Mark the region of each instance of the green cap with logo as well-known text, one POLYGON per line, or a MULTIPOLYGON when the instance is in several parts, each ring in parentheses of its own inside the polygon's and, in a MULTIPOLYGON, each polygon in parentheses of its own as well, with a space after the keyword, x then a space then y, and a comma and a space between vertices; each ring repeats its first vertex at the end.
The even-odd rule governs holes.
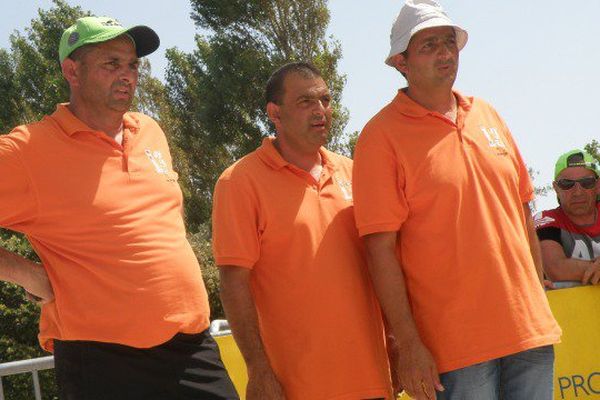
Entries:
POLYGON ((554 179, 556 179, 561 172, 565 169, 571 167, 583 167, 588 169, 594 172, 598 177, 599 173, 598 168, 599 167, 598 162, 593 156, 586 152, 578 149, 575 149, 561 155, 557 161, 555 165, 554 179))
POLYGON ((118 21, 113 18, 107 17, 95 17, 91 16, 78 19, 74 24, 65 30, 61 38, 59 48, 59 58, 61 63, 74 51, 82 46, 95 43, 99 43, 111 40, 121 35, 126 34, 131 38, 134 43, 138 57, 143 57, 155 51, 160 46, 160 40, 155 31, 146 26, 136 26, 129 28, 124 28, 118 21))

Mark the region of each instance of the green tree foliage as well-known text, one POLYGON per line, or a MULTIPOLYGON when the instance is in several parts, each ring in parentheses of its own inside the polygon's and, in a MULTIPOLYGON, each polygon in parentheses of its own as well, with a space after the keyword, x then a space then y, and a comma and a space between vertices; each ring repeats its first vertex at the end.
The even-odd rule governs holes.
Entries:
MULTIPOLYGON (((553 189, 551 185, 546 185, 544 186, 534 186, 534 191, 536 199, 539 197, 544 197, 551 193, 553 189)), ((531 179, 534 183, 539 175, 539 171, 532 169, 534 168, 528 167, 528 173, 531 179)), ((534 200, 530 205, 532 208, 532 212, 538 212, 537 205, 537 200, 534 200)))
POLYGON ((591 143, 585 145, 584 150, 594 157, 595 158, 600 161, 600 144, 597 140, 593 139, 591 143))
POLYGON ((19 123, 18 119, 22 116, 20 111, 22 108, 21 99, 15 79, 15 74, 14 61, 9 52, 4 49, 0 49, 0 94, 1 98, 0 115, 0 132, 6 132, 19 123))
POLYGON ((62 0, 54 0, 54 7, 47 11, 39 10, 37 18, 32 20, 29 28, 25 30, 26 34, 16 33, 11 36, 11 48, 14 65, 14 81, 21 103, 19 119, 20 124, 36 121, 46 114, 52 113, 59 102, 68 101, 68 87, 62 76, 58 59, 58 43, 63 31, 78 18, 90 14, 79 7, 72 7, 62 0))

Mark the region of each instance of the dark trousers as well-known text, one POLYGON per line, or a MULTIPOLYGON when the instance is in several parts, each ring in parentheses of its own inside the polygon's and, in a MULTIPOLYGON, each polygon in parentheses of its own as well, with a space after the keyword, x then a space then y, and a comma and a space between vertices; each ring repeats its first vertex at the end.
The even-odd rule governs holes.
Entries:
POLYGON ((63 341, 55 340, 55 369, 61 400, 209 400, 230 400, 239 398, 220 357, 218 346, 207 330, 198 334, 178 334, 167 342, 153 348, 141 349, 117 344, 83 341, 63 341))

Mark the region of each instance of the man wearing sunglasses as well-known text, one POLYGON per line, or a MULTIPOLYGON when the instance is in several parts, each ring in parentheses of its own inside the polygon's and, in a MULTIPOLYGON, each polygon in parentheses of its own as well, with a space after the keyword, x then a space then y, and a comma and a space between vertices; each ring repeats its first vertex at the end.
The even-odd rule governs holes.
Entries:
MULTIPOLYGON (((544 211, 536 216, 536 227, 538 236, 540 240, 544 268, 548 277, 553 281, 581 282, 581 284, 600 284, 600 223, 598 223, 598 162, 589 153, 576 149, 561 155, 556 163, 553 187, 557 195, 559 207, 544 211)), ((563 283, 559 286, 572 286, 572 284, 563 283)))

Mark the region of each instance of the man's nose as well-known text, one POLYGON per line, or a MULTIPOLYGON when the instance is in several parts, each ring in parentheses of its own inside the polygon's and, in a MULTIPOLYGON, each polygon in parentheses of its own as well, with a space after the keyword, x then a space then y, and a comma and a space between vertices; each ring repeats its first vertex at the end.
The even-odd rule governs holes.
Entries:
POLYGON ((120 76, 120 80, 121 80, 130 84, 134 82, 138 74, 138 73, 137 69, 131 68, 123 68, 121 73, 120 76))
POLYGON ((319 100, 316 100, 315 102, 315 106, 313 109, 313 114, 318 115, 323 115, 325 112, 327 108, 323 101, 319 100))
POLYGON ((451 57, 452 53, 448 45, 444 44, 443 44, 439 47, 438 56, 445 59, 451 57))
POLYGON ((585 191, 580 182, 576 182, 573 188, 573 192, 577 194, 580 194, 584 192, 585 191))

